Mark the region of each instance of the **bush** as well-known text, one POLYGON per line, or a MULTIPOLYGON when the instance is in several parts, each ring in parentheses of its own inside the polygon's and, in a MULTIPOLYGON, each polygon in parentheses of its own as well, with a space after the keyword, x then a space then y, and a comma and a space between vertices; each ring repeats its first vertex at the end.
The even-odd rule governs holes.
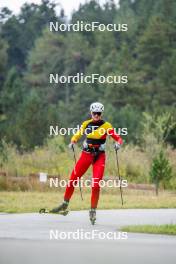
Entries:
POLYGON ((160 182, 162 182, 164 187, 166 187, 168 181, 171 179, 172 175, 172 168, 170 164, 169 165, 169 160, 166 158, 164 153, 162 149, 160 152, 153 160, 150 172, 150 174, 152 182, 154 182, 156 187, 156 193, 158 196, 158 191, 160 182))

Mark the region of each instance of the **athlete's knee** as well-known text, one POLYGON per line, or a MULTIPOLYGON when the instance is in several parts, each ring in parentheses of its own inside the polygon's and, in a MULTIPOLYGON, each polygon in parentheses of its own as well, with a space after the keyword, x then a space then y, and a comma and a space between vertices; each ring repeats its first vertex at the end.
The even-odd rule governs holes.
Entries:
POLYGON ((92 188, 100 188, 101 187, 101 183, 100 185, 101 181, 99 178, 93 178, 92 181, 92 188))

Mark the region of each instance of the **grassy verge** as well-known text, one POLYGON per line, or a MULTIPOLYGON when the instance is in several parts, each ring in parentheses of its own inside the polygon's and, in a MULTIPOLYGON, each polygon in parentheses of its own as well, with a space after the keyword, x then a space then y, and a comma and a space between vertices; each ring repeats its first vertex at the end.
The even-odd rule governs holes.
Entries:
POLYGON ((176 224, 169 224, 165 225, 142 225, 126 226, 120 229, 123 231, 137 233, 142 233, 159 234, 176 235, 176 224))
MULTIPOLYGON (((176 195, 173 193, 165 192, 161 192, 157 198, 151 191, 131 191, 133 190, 124 192, 124 206, 122 207, 119 193, 110 193, 102 192, 100 199, 99 205, 99 209, 137 208, 176 208, 176 195)), ((21 212, 37 212, 42 207, 52 208, 63 200, 63 192, 60 191, 56 192, 6 192, 2 191, 0 194, 0 212, 20 213, 21 212)), ((90 192, 83 192, 84 200, 82 203, 79 192, 80 191, 76 190, 70 204, 70 210, 80 210, 89 209, 90 205, 90 192)))

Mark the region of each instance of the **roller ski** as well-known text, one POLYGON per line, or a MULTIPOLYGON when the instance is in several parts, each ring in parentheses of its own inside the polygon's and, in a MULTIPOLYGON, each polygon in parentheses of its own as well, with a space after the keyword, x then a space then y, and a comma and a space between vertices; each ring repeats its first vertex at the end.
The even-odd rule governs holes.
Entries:
POLYGON ((89 212, 89 216, 91 224, 94 225, 96 220, 96 210, 95 209, 91 209, 89 212))
POLYGON ((48 210, 45 208, 41 208, 39 211, 40 214, 48 214, 46 213, 50 214, 48 213, 53 214, 57 214, 65 216, 70 212, 67 210, 68 204, 68 202, 64 201, 62 204, 57 207, 52 209, 53 210, 48 210))

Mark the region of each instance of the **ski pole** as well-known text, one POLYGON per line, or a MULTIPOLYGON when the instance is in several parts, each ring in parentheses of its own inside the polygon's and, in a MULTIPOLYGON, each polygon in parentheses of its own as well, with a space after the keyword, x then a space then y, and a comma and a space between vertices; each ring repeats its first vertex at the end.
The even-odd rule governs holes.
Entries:
POLYGON ((119 163, 118 158, 117 149, 115 149, 116 155, 117 171, 118 171, 118 178, 120 182, 120 191, 121 197, 122 207, 123 205, 123 197, 121 183, 121 178, 120 174, 119 163))
MULTIPOLYGON (((74 156, 75 166, 77 162, 76 160, 76 156, 74 147, 72 144, 72 148, 74 156)), ((79 181, 79 185, 80 193, 82 201, 83 201, 83 196, 81 187, 80 180, 79 181)))

